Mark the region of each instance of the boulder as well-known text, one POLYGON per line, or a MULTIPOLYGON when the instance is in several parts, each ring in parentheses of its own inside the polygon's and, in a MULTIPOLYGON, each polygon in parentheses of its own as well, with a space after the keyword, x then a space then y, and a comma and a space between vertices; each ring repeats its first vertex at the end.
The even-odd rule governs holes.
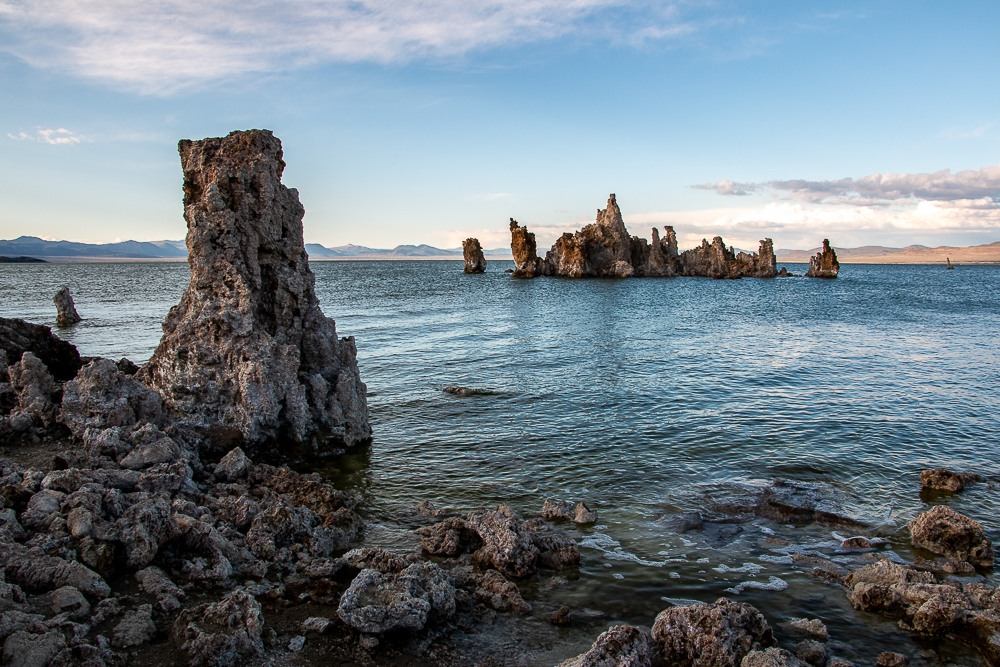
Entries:
POLYGON ((143 500, 128 508, 115 523, 115 531, 125 547, 128 566, 136 568, 143 568, 149 564, 156 555, 159 547, 180 533, 179 529, 173 518, 173 508, 166 495, 161 494, 143 500))
POLYGON ((372 569, 384 574, 391 574, 401 572, 408 567, 411 563, 401 556, 387 551, 379 547, 364 547, 362 548, 354 549, 344 554, 343 559, 347 564, 359 570, 372 569))
POLYGON ((544 567, 559 570, 578 566, 580 562, 580 554, 579 549, 575 541, 564 533, 555 529, 541 519, 534 519, 524 524, 523 528, 528 531, 532 544, 539 550, 538 563, 544 567))
POLYGON ((5 642, 3 649, 3 667, 48 667, 57 655, 66 648, 66 641, 62 633, 56 630, 51 630, 42 634, 34 634, 21 630, 13 633, 5 642))
POLYGON ((455 609, 455 589, 445 573, 434 563, 416 563, 395 574, 385 574, 373 569, 362 570, 342 596, 338 608, 338 615, 344 623, 362 632, 376 634, 399 629, 419 630, 425 626, 432 611, 444 619, 453 616, 455 609))
POLYGON ((71 326, 83 320, 76 311, 74 302, 68 286, 62 286, 53 297, 53 301, 57 309, 57 316, 56 321, 59 326, 66 327, 71 326))
POLYGON ((246 474, 252 465, 251 461, 238 446, 225 455, 215 468, 213 473, 216 478, 223 479, 230 482, 238 479, 246 474))
POLYGON ((17 394, 18 411, 12 414, 11 424, 13 428, 16 418, 21 417, 23 426, 14 428, 14 430, 23 431, 29 426, 52 427, 56 423, 58 408, 56 404, 58 385, 46 365, 31 351, 25 351, 18 362, 10 364, 8 371, 12 387, 17 394))
POLYGON ((799 631, 825 640, 829 635, 828 630, 824 623, 818 619, 808 619, 803 618, 799 619, 790 619, 789 626, 799 631))
POLYGON ((807 664, 786 650, 772 647, 765 650, 756 650, 749 653, 743 658, 740 664, 741 667, 807 667, 807 664))
POLYGON ((455 574, 456 585, 470 588, 476 599, 490 608, 500 612, 527 613, 533 609, 523 598, 516 584, 506 579, 497 571, 491 570, 481 573, 474 573, 471 569, 467 572, 460 572, 455 574))
POLYGON ((600 635, 588 651, 576 657, 560 663, 559 667, 649 667, 651 663, 651 653, 648 636, 639 628, 626 625, 618 625, 610 628, 600 635))
POLYGON ((464 522, 478 534, 483 543, 483 547, 474 553, 474 560, 486 567, 493 567, 506 575, 517 577, 528 577, 536 571, 539 551, 533 543, 529 532, 522 527, 512 509, 503 503, 494 510, 480 510, 469 514, 464 522))
POLYGON ((97 437, 95 432, 90 438, 85 437, 87 429, 104 430, 114 427, 131 427, 148 423, 163 425, 162 399, 158 393, 145 387, 132 376, 122 373, 114 362, 108 359, 96 359, 81 369, 77 377, 65 385, 62 403, 62 419, 75 435, 86 440, 97 437))
POLYGON ((839 271, 839 262, 835 251, 830 245, 828 239, 824 239, 821 251, 815 256, 810 259, 809 268, 804 276, 808 277, 830 279, 837 278, 839 271))
POLYGON ((876 667, 906 667, 911 663, 908 657, 902 654, 891 652, 883 652, 878 655, 876 659, 876 667))
POLYGON ((42 362, 57 381, 64 382, 72 379, 82 366, 80 356, 75 346, 62 340, 52 333, 49 327, 33 324, 17 319, 0 318, 0 349, 5 350, 8 364, 18 363, 25 351, 30 351, 42 362))
POLYGON ((945 506, 935 506, 930 510, 921 514, 910 523, 911 540, 914 545, 944 556, 967 562, 979 567, 991 567, 994 562, 994 551, 992 543, 985 535, 983 528, 978 522, 945 506))
POLYGON ((666 609, 657 616, 652 631, 652 637, 662 647, 665 663, 682 667, 738 667, 746 655, 753 651, 771 647, 776 644, 772 631, 763 615, 750 604, 734 602, 726 598, 719 598, 714 604, 700 603, 666 609))
POLYGON ((922 471, 920 477, 922 487, 938 491, 944 491, 953 493, 962 491, 966 486, 973 483, 982 482, 983 478, 979 475, 974 473, 955 473, 946 469, 931 469, 922 471))
POLYGON ((152 619, 152 605, 145 604, 132 611, 126 612, 121 620, 114 628, 113 645, 120 648, 125 648, 143 644, 153 639, 157 631, 152 619))
POLYGON ((90 616, 91 606, 79 590, 71 586, 64 586, 53 591, 50 597, 51 601, 51 609, 56 614, 66 613, 72 618, 83 620, 90 616))
POLYGON ((218 602, 200 605, 191 609, 182 610, 174 623, 173 630, 176 639, 193 667, 208 665, 219 667, 244 664, 251 658, 263 652, 262 634, 264 627, 264 620, 259 603, 246 590, 238 589, 231 592, 218 602))
POLYGON ((472 551, 482 546, 482 541, 476 532, 461 519, 457 518, 449 518, 436 524, 419 528, 414 532, 421 537, 421 545, 423 550, 433 555, 453 557, 467 551, 472 551))
POLYGON ((305 453, 323 453, 370 440, 365 384, 361 382, 353 338, 338 339, 334 321, 321 313, 303 241, 302 209, 297 192, 280 184, 284 165, 280 141, 267 130, 252 130, 199 141, 180 141, 179 148, 184 176, 184 198, 190 282, 178 305, 172 308, 163 324, 164 334, 150 361, 135 376, 162 394, 167 410, 208 435, 217 445, 238 444, 248 453, 275 448, 285 454, 293 446, 305 453))
POLYGON ((55 556, 48 556, 40 549, 10 542, 4 544, 0 551, 0 567, 5 568, 7 581, 19 586, 28 592, 38 593, 50 591, 65 586, 72 586, 84 594, 100 598, 104 598, 110 595, 110 588, 101 576, 80 563, 55 556))
POLYGON ((827 660, 826 649, 823 644, 815 640, 804 640, 795 646, 795 653, 798 658, 803 661, 814 667, 824 667, 827 660))
POLYGON ((464 273, 481 273, 485 272, 487 263, 478 239, 474 238, 467 238, 463 243, 464 269, 464 273))

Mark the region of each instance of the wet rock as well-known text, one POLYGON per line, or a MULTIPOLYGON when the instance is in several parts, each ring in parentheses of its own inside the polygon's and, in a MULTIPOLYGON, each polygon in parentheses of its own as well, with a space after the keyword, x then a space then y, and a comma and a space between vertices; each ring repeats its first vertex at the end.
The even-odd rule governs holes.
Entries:
POLYGON ((464 273, 481 273, 485 272, 487 263, 478 239, 474 238, 467 238, 463 243, 464 269, 464 273))
POLYGON ((890 652, 882 652, 876 659, 876 667, 908 667, 910 661, 908 657, 902 654, 890 652))
POLYGON ((43 363, 54 378, 60 382, 71 380, 82 366, 80 355, 75 347, 54 335, 49 327, 33 324, 17 319, 0 318, 0 349, 5 350, 8 365, 20 361, 24 352, 29 351, 43 363))
POLYGON ((61 632, 54 630, 40 634, 35 634, 20 630, 10 635, 4 643, 3 652, 3 666, 8 667, 48 667, 57 655, 67 647, 66 640, 61 632))
POLYGON ((385 574, 372 569, 363 570, 352 582, 341 598, 338 608, 338 615, 345 623, 362 632, 376 634, 399 629, 420 630, 427 622, 429 614, 433 611, 446 618, 455 613, 455 589, 439 567, 431 563, 418 563, 410 566, 398 574, 385 574))
POLYGON ((844 659, 834 657, 829 659, 827 663, 826 667, 856 667, 854 663, 844 659))
POLYGON ((744 514, 749 513, 781 523, 799 525, 813 522, 850 528, 868 528, 867 523, 848 517, 842 507, 843 499, 838 490, 828 483, 780 479, 763 488, 722 487, 723 496, 714 501, 714 510, 728 514, 744 514))
POLYGON ((572 621, 570 617, 569 607, 565 606, 562 606, 547 619, 550 624, 557 626, 566 626, 571 625, 572 621))
POLYGON ((828 240, 824 239, 821 251, 814 257, 810 258, 809 268, 804 276, 809 277, 831 279, 837 278, 839 271, 839 264, 835 250, 830 245, 828 240))
POLYGON ((933 469, 922 471, 920 477, 922 487, 938 491, 955 492, 960 492, 970 484, 985 481, 980 475, 972 473, 957 473, 944 469, 933 469))
POLYGON ((208 665, 223 667, 240 664, 263 651, 262 633, 264 626, 264 620, 259 603, 246 591, 238 588, 218 602, 200 605, 192 609, 182 610, 174 624, 174 635, 193 667, 208 665))
POLYGON ((125 547, 128 566, 136 568, 144 568, 152 561, 161 545, 179 534, 179 529, 173 518, 173 508, 165 495, 157 495, 141 501, 126 510, 122 516, 115 522, 115 531, 125 547))
POLYGON ((814 640, 805 640, 796 645, 795 650, 796 656, 801 660, 815 667, 823 667, 826 663, 826 647, 821 643, 814 640))
POLYGON ((50 597, 52 611, 56 614, 67 613, 70 617, 78 619, 84 619, 90 616, 91 606, 79 590, 71 586, 64 586, 53 591, 50 597))
POLYGON ((66 327, 71 326, 83 320, 76 311, 74 302, 68 286, 62 286, 56 293, 53 298, 53 302, 57 309, 57 316, 56 321, 59 326, 66 327))
MULTIPOLYGON (((500 573, 491 570, 483 573, 468 573, 461 579, 470 583, 475 597, 481 602, 490 608, 500 612, 527 613, 532 610, 531 606, 523 599, 517 586, 503 577, 500 573)), ((456 585, 460 579, 456 574, 456 585)))
POLYGON ((649 667, 651 663, 651 653, 648 635, 635 626, 620 625, 610 628, 599 636, 590 649, 586 653, 561 663, 558 667, 649 667))
POLYGON ((914 545, 944 556, 967 562, 980 567, 991 567, 994 562, 994 551, 992 543, 985 535, 980 523, 945 506, 935 506, 930 510, 921 514, 910 523, 911 539, 914 545))
POLYGON ((457 518, 450 518, 436 524, 417 529, 415 533, 421 537, 421 547, 428 553, 434 555, 454 557, 466 551, 477 549, 482 545, 482 541, 476 532, 461 519, 457 518))
POLYGON ((87 364, 72 381, 66 383, 62 403, 62 419, 77 437, 84 438, 87 429, 105 430, 114 427, 130 427, 145 423, 157 424, 162 423, 162 400, 159 394, 146 388, 133 377, 123 374, 112 360, 98 359, 87 364))
POLYGON ((869 550, 873 548, 871 542, 867 538, 859 536, 855 536, 842 541, 841 548, 847 550, 869 550))
POLYGON ((578 566, 580 562, 580 554, 579 549, 575 541, 563 532, 556 530, 541 519, 535 519, 523 524, 523 528, 528 531, 532 544, 538 549, 538 564, 551 569, 560 570, 578 566))
POLYGON ((435 508, 431 502, 426 500, 418 503, 414 506, 413 511, 415 514, 427 517, 437 518, 443 516, 444 512, 435 508))
POLYGON ((513 577, 528 577, 536 571, 539 552, 532 542, 530 535, 520 524, 514 511, 504 503, 495 510, 480 510, 469 514, 466 518, 466 524, 478 534, 484 546, 474 553, 474 560, 486 567, 494 567, 502 573, 513 577))
POLYGON ((153 639, 157 631, 152 619, 152 606, 148 604, 143 604, 133 611, 127 612, 119 623, 115 626, 113 641, 114 646, 124 648, 143 644, 153 639))
POLYGON ((769 648, 765 650, 758 650, 752 651, 745 656, 740 663, 741 667, 806 667, 807 664, 786 650, 778 648, 769 648))
POLYGON ((938 573, 964 575, 970 575, 976 572, 975 566, 969 563, 952 558, 937 557, 932 561, 918 556, 915 560, 912 566, 914 569, 938 573))
POLYGON ((544 503, 541 513, 542 518, 550 520, 572 520, 574 517, 574 507, 571 502, 547 499, 544 503))
POLYGON ((818 619, 803 619, 793 619, 789 621, 789 626, 797 630, 822 639, 828 638, 828 630, 824 623, 818 619))
POLYGON ((686 512, 666 515, 657 522, 669 530, 678 533, 685 533, 694 530, 699 530, 703 527, 704 521, 702 514, 696 511, 694 512, 686 512))
POLYGON ((573 519, 575 523, 583 525, 595 523, 598 519, 598 514, 590 509, 584 502, 579 502, 575 508, 573 519))
POLYGON ((231 482, 245 476, 253 464, 240 447, 236 447, 224 456, 215 468, 213 473, 216 478, 225 480, 231 482))
POLYGON ((719 598, 714 604, 699 603, 692 605, 675 607, 662 611, 656 618, 652 631, 652 638, 662 646, 665 663, 673 665, 696 667, 737 667, 749 652, 776 645, 773 634, 763 615, 750 604, 734 602, 725 598, 719 598))
POLYGON ((359 376, 354 338, 338 339, 333 319, 326 318, 320 309, 303 241, 303 208, 296 193, 280 183, 284 166, 280 141, 267 130, 252 130, 199 141, 180 141, 179 148, 184 175, 184 201, 191 280, 187 290, 163 323, 164 335, 155 353, 136 376, 162 393, 167 407, 220 443, 240 444, 249 453, 275 445, 279 438, 309 452, 325 452, 366 441, 371 437, 365 387, 359 376))

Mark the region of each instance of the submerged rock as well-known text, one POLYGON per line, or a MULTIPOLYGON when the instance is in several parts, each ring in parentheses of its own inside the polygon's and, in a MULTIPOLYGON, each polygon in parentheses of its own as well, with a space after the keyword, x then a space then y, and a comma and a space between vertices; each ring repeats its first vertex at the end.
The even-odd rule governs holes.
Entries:
POLYGON ((597 211, 597 220, 574 234, 564 233, 546 254, 544 259, 538 258, 535 236, 511 218, 512 247, 515 263, 514 277, 532 277, 546 275, 573 277, 621 277, 644 276, 656 277, 681 275, 726 278, 754 277, 771 278, 778 274, 771 239, 761 240, 759 253, 738 253, 725 247, 721 237, 716 237, 712 244, 704 240, 701 247, 678 254, 676 232, 669 226, 664 228, 665 234, 662 240, 657 229, 652 229, 652 244, 641 238, 630 236, 624 224, 615 196, 611 194, 606 208, 597 211))
POLYGON ((478 239, 474 238, 467 238, 463 243, 464 269, 464 273, 481 273, 485 272, 487 263, 478 239))
POLYGON ((839 262, 835 251, 830 245, 828 239, 824 239, 822 249, 820 253, 810 259, 809 268, 805 275, 807 277, 833 279, 837 278, 839 271, 839 262))
POLYGON ((590 649, 585 653, 561 663, 558 667, 649 667, 651 663, 651 653, 648 636, 639 628, 626 625, 618 625, 610 628, 599 636, 590 649))
POLYGON ((516 515, 509 506, 502 504, 495 510, 482 510, 470 513, 465 520, 466 524, 478 534, 483 543, 483 547, 474 553, 474 559, 483 566, 495 568, 505 575, 517 577, 528 577, 536 571, 539 551, 532 541, 530 533, 521 526, 516 515))
POLYGON ((663 611, 657 616, 652 631, 653 639, 662 646, 664 661, 668 664, 680 667, 738 667, 745 656, 753 651, 776 645, 772 631, 764 617, 758 610, 749 604, 734 602, 726 598, 719 598, 714 604, 701 603, 671 608, 663 611))
POLYGON ((910 523, 911 539, 914 545, 944 556, 967 562, 980 567, 991 567, 994 562, 994 551, 992 543, 985 535, 982 524, 945 506, 935 506, 930 510, 921 514, 910 523))
POLYGON ((57 309, 57 325, 65 327, 71 326, 83 320, 76 311, 74 302, 68 286, 62 286, 53 297, 53 301, 57 309))
POLYGON ((283 442, 304 446, 306 451, 327 452, 339 445, 353 445, 370 439, 365 385, 360 381, 354 338, 337 339, 334 321, 322 315, 303 242, 302 209, 297 192, 280 184, 283 167, 281 144, 268 130, 254 130, 198 141, 181 141, 179 147, 184 175, 184 197, 190 282, 186 292, 164 321, 164 336, 151 359, 136 376, 162 394, 166 408, 220 443, 241 444, 249 451, 283 442))

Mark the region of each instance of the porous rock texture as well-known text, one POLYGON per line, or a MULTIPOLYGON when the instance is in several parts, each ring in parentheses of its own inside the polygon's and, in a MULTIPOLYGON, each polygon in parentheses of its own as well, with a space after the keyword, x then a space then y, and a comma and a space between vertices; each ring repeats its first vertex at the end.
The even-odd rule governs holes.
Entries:
POLYGON ((637 627, 626 625, 619 625, 610 628, 600 635, 588 651, 574 658, 562 662, 558 667, 649 667, 651 663, 650 641, 646 633, 637 627))
POLYGON ((25 351, 30 351, 44 364, 55 379, 62 382, 72 379, 83 365, 76 347, 55 336, 49 327, 33 324, 17 319, 0 318, 0 349, 6 350, 6 364, 13 364, 18 362, 25 351))
POLYGON ((749 653, 741 660, 740 667, 808 667, 808 664, 804 662, 786 650, 772 647, 765 650, 757 650, 749 653))
POLYGON ((467 238, 463 243, 464 269, 464 273, 485 273, 487 262, 485 258, 479 241, 475 238, 467 238))
POLYGON ((337 339, 334 321, 324 316, 318 303, 303 241, 303 210, 296 191, 280 184, 284 165, 280 141, 265 129, 229 133, 228 137, 179 142, 184 178, 184 202, 191 281, 179 304, 172 309, 163 324, 164 334, 152 358, 136 376, 162 394, 167 410, 220 443, 239 444, 252 455, 281 441, 280 448, 302 445, 305 452, 321 453, 370 439, 365 384, 360 380, 354 338, 337 339))
POLYGON ((772 631, 763 615, 751 605, 732 601, 726 598, 719 598, 714 604, 701 603, 675 607, 662 611, 656 618, 652 631, 652 638, 662 647, 664 662, 681 667, 738 667, 749 652, 776 646, 772 631))
POLYGON ((916 570, 908 566, 885 560, 881 560, 852 571, 844 581, 848 589, 850 602, 855 609, 876 613, 898 620, 899 626, 924 639, 955 637, 979 652, 989 665, 1000 665, 1000 597, 995 589, 980 583, 962 583, 956 580, 939 580, 933 573, 916 570))
POLYGON ((923 488, 954 493, 962 491, 968 485, 984 481, 983 477, 974 473, 957 473, 944 469, 931 469, 922 471, 920 476, 921 484, 923 488))
POLYGON ((982 525, 978 522, 947 507, 939 505, 921 514, 910 522, 911 540, 914 545, 944 556, 967 562, 978 567, 991 567, 994 562, 994 550, 991 540, 986 538, 982 525))
POLYGON ((606 208, 597 211, 597 220, 574 234, 563 233, 543 259, 538 257, 535 236, 511 218, 512 248, 515 264, 514 277, 558 276, 575 277, 627 277, 638 276, 661 277, 684 275, 723 278, 757 277, 770 278, 777 276, 776 262, 770 238, 761 241, 759 253, 738 253, 725 247, 721 237, 716 237, 711 245, 705 240, 700 247, 679 254, 675 230, 666 225, 663 240, 654 227, 651 244, 642 238, 630 236, 625 226, 615 196, 611 194, 606 208))
POLYGON ((57 309, 57 324, 64 327, 71 326, 83 320, 76 311, 74 302, 68 286, 62 286, 53 297, 53 301, 57 309))
POLYGON ((809 268, 804 276, 808 277, 830 279, 834 279, 838 277, 839 269, 839 262, 835 251, 830 245, 828 239, 824 239, 822 249, 819 253, 810 259, 809 268))

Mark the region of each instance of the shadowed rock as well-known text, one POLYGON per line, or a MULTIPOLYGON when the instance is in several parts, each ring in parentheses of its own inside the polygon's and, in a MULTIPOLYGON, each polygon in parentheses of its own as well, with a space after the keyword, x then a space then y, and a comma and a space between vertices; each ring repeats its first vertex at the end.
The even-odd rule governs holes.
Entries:
POLYGON ((463 243, 464 269, 464 273, 481 273, 485 272, 487 263, 478 239, 474 238, 467 238, 463 243))
POLYGON ((922 487, 938 491, 955 492, 960 492, 968 485, 984 481, 983 477, 974 473, 957 473, 944 469, 922 470, 920 478, 922 487))
POLYGON ((652 631, 653 639, 662 646, 664 659, 667 664, 688 667, 738 667, 745 656, 751 652, 776 645, 772 631, 763 615, 751 605, 721 598, 712 604, 698 603, 693 605, 670 608, 661 612, 656 618, 652 631))
POLYGON ((25 351, 30 351, 43 362, 55 379, 62 382, 72 379, 83 365, 76 347, 62 340, 53 334, 49 327, 33 324, 17 319, 0 318, 0 348, 6 351, 8 365, 19 361, 25 351))
POLYGON ((597 220, 574 234, 563 233, 543 259, 538 258, 534 235, 511 218, 512 248, 516 267, 514 277, 532 277, 546 275, 573 277, 628 277, 637 276, 660 277, 683 275, 722 278, 756 277, 770 278, 778 275, 771 239, 762 240, 759 253, 738 253, 725 247, 721 237, 716 237, 711 245, 705 240, 700 247, 678 254, 676 232, 668 225, 662 240, 656 228, 652 229, 652 244, 642 238, 630 236, 625 226, 615 196, 611 194, 606 208, 597 211, 597 220))
POLYGON ((809 268, 805 275, 807 277, 831 279, 837 278, 839 271, 839 262, 835 251, 830 245, 828 240, 824 238, 822 251, 810 259, 809 268))
POLYGON ((181 140, 179 148, 184 175, 184 197, 190 283, 179 304, 172 308, 163 325, 164 335, 152 358, 136 376, 162 394, 167 410, 229 447, 241 443, 249 454, 281 441, 284 448, 292 443, 311 453, 332 451, 336 445, 353 445, 370 439, 365 385, 360 381, 354 338, 337 339, 334 321, 321 312, 303 242, 302 209, 297 192, 280 184, 284 165, 280 141, 267 130, 252 130, 199 141, 181 140))
POLYGON ((74 302, 68 286, 62 286, 53 297, 53 301, 57 309, 57 325, 65 327, 71 326, 83 320, 76 311, 74 302))
POLYGON ((649 667, 651 663, 651 654, 648 637, 639 627, 620 625, 612 627, 600 635, 588 651, 574 658, 562 662, 558 667, 649 667))
POLYGON ((985 535, 982 524, 945 506, 936 506, 927 512, 921 514, 909 524, 913 544, 944 556, 967 562, 980 567, 991 567, 994 562, 994 551, 992 543, 985 535))

